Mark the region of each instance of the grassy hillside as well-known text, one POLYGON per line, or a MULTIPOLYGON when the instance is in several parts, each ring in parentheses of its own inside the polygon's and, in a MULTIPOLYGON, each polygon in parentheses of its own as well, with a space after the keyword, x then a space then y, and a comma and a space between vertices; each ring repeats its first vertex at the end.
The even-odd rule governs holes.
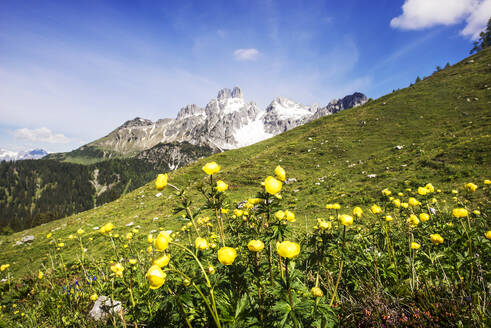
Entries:
MULTIPOLYGON (((346 110, 332 116, 325 117, 254 145, 213 155, 170 173, 169 182, 189 189, 206 180, 201 169, 205 162, 216 161, 223 167, 218 177, 229 184, 229 198, 232 203, 252 197, 263 179, 279 164, 287 170, 287 176, 298 181, 284 186, 285 191, 292 194, 288 204, 295 209, 298 225, 304 226, 304 222, 325 215, 324 204, 338 201, 343 207, 364 204, 386 186, 403 189, 431 182, 446 192, 469 181, 480 183, 491 176, 490 158, 491 154, 491 49, 487 49, 433 75, 410 87, 382 97, 363 106, 346 110)), ((38 255, 45 253, 49 246, 43 235, 56 229, 59 236, 73 234, 80 226, 88 232, 110 220, 119 228, 130 222, 142 226, 142 233, 161 227, 174 230, 181 225, 178 217, 171 214, 177 198, 170 189, 164 190, 159 198, 152 182, 113 202, 91 210, 6 237, 1 237, 0 263, 12 263, 12 269, 16 276, 28 273, 44 260, 38 255), (32 245, 16 247, 11 246, 23 236, 30 234, 38 237, 32 245)), ((62 250, 69 254, 77 249, 77 244, 69 244, 62 250)), ((484 208, 489 208, 489 199, 479 193, 484 208)), ((102 239, 93 231, 95 244, 102 239)))
MULTIPOLYGON (((102 326, 89 319, 87 313, 93 305, 92 294, 111 295, 122 300, 128 312, 112 318, 114 326, 138 325, 158 326, 165 322, 175 326, 187 320, 188 326, 209 327, 212 321, 219 327, 259 326, 274 327, 313 326, 317 327, 354 326, 489 326, 490 311, 488 302, 490 273, 489 185, 482 181, 491 178, 490 156, 491 152, 491 49, 487 49, 412 86, 363 105, 315 121, 254 145, 213 155, 169 173, 169 183, 181 188, 190 202, 188 217, 196 210, 197 225, 185 220, 183 210, 174 212, 181 199, 170 185, 160 192, 150 183, 100 207, 8 236, 0 237, 0 264, 10 264, 9 268, 2 266, 0 275, 7 280, 0 287, 6 320, 0 312, 0 326, 22 322, 24 314, 31 326, 102 326), (256 196, 264 180, 280 164, 291 182, 283 185, 282 201, 262 192, 256 207, 250 203, 251 215, 244 220, 229 216, 225 218, 226 229, 220 230, 220 220, 213 219, 220 208, 236 209, 239 202, 256 196), (164 254, 155 251, 159 244, 148 247, 146 234, 162 230, 180 231, 186 223, 189 231, 175 235, 170 247, 162 247, 172 259, 161 265, 168 274, 163 288, 151 290, 145 275, 152 261, 164 254), (229 189, 223 194, 211 192, 209 203, 204 205, 198 190, 209 182, 209 177, 203 173, 202 166, 214 160, 223 168, 214 178, 226 181, 229 189), (209 243, 225 244, 223 230, 227 232, 226 243, 240 254, 226 266, 213 247, 205 250, 183 250, 198 236, 205 236, 209 243), (380 191, 387 187, 404 202, 416 196, 423 203, 405 207, 397 207, 380 191), (292 224, 277 220, 269 214, 278 209, 294 211, 297 221, 292 224), (249 252, 248 242, 253 239, 263 240, 266 246, 261 254, 249 252), (351 227, 349 218, 337 214, 351 214, 356 205, 365 212, 351 227), (286 240, 298 241, 298 247, 274 251, 275 243, 286 240), (425 196, 415 191, 429 182, 435 187, 434 193, 425 196), (15 242, 28 235, 36 237, 32 243, 15 246, 15 242), (110 234, 98 232, 108 221, 116 225, 110 234), (325 210, 326 203, 340 203, 341 212, 325 210), (381 204, 383 213, 369 212, 372 203, 381 204), (274 319, 263 321, 262 308, 274 319), (212 224, 207 225, 201 215, 210 215, 212 224), (36 277, 39 269, 46 273, 44 280, 36 277), (471 192, 465 190, 464 183, 475 183, 466 189, 478 189, 471 192), (456 207, 468 208, 453 212, 456 207)), ((159 271, 152 266, 157 278, 151 282, 159 288, 163 283, 159 271)))

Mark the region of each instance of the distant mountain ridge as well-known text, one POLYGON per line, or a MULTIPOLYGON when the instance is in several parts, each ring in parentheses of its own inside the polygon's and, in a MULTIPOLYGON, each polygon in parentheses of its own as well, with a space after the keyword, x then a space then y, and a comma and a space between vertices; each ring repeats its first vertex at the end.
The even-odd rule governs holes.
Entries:
POLYGON ((81 147, 73 152, 98 152, 103 158, 120 157, 132 157, 159 144, 172 144, 185 142, 200 147, 209 147, 215 152, 247 146, 266 139, 321 117, 339 112, 344 109, 358 106, 367 102, 367 97, 363 94, 358 92, 340 99, 334 99, 327 105, 323 107, 315 104, 308 106, 298 103, 285 97, 276 97, 264 110, 260 109, 254 101, 245 102, 242 91, 238 86, 231 89, 226 88, 219 90, 216 98, 212 98, 204 108, 192 104, 181 108, 175 119, 161 119, 154 122, 140 117, 127 121, 106 136, 81 147))
POLYGON ((42 149, 35 149, 23 151, 19 151, 19 152, 2 149, 0 149, 0 161, 4 160, 9 161, 21 160, 30 159, 38 159, 42 158, 47 155, 48 155, 48 152, 42 149))

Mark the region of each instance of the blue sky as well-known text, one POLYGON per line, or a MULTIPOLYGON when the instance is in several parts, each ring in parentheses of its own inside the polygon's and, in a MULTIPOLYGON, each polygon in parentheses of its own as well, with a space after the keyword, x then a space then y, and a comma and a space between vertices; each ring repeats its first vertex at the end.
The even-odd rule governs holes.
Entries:
POLYGON ((105 135, 125 121, 138 116, 154 120, 175 116, 180 108, 193 102, 203 107, 221 88, 240 86, 247 101, 255 101, 264 109, 275 96, 285 96, 301 103, 326 105, 330 100, 358 91, 375 98, 408 85, 418 76, 430 75, 437 65, 453 64, 467 56, 474 40, 491 15, 491 0, 271 1, 42 1, 2 0, 0 4, 0 148, 15 150, 38 147, 53 151, 68 151, 105 135))

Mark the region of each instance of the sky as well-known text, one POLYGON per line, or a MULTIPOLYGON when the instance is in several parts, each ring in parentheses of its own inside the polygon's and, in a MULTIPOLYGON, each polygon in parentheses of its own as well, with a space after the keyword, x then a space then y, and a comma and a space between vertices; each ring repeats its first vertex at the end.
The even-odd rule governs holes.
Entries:
POLYGON ((193 103, 203 107, 223 88, 241 87, 246 101, 254 101, 263 109, 277 96, 284 96, 306 105, 314 103, 324 106, 331 100, 359 91, 375 99, 396 89, 406 87, 418 77, 429 76, 437 65, 453 64, 465 58, 491 15, 491 0, 438 0, 316 1, 259 0, 171 1, 116 0, 52 1, 1 0, 0 5, 0 148, 17 151, 41 147, 50 152, 69 151, 106 135, 126 121, 138 117, 150 119, 175 118, 180 108, 193 103))

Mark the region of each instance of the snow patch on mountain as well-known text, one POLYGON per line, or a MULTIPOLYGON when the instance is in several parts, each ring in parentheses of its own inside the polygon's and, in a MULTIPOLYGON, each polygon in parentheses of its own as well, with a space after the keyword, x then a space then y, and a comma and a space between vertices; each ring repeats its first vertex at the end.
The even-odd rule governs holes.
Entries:
POLYGON ((0 149, 0 161, 4 160, 7 161, 23 160, 28 159, 39 159, 47 155, 49 153, 42 149, 34 149, 23 151, 15 152, 17 151, 12 151, 4 149, 0 149))

